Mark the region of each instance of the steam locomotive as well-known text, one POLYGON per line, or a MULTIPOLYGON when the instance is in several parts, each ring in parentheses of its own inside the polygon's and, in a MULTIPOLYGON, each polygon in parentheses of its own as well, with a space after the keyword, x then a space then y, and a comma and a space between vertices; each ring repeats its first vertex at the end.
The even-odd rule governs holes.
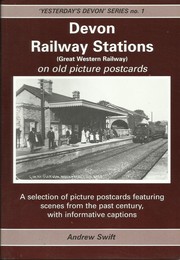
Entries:
POLYGON ((166 125, 156 124, 152 122, 148 122, 150 123, 139 123, 135 128, 133 135, 133 142, 136 143, 146 143, 155 139, 162 138, 166 137, 165 136, 166 130, 166 125))

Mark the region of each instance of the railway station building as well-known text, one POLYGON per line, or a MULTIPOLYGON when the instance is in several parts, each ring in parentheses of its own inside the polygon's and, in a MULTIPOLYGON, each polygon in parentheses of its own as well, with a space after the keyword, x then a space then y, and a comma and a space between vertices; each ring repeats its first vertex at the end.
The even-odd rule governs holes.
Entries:
POLYGON ((144 114, 140 114, 134 111, 132 111, 122 107, 120 107, 111 103, 104 101, 100 101, 99 103, 107 107, 115 109, 121 113, 122 115, 107 116, 106 121, 106 125, 110 128, 116 130, 118 136, 121 136, 128 135, 130 130, 131 133, 133 133, 135 127, 138 123, 143 121, 144 119, 148 121, 148 117, 144 114))
POLYGON ((50 80, 41 80, 41 88, 39 88, 27 85, 23 85, 16 93, 16 147, 26 147, 29 133, 33 127, 38 135, 42 137, 42 131, 46 141, 47 137, 47 133, 52 126, 55 134, 55 140, 58 145, 64 140, 66 140, 66 132, 68 129, 70 133, 76 140, 80 140, 81 132, 83 127, 96 130, 96 129, 115 128, 119 136, 123 135, 128 135, 135 124, 134 115, 127 110, 116 106, 109 103, 105 105, 105 104, 91 102, 80 98, 80 94, 78 91, 74 91, 70 97, 59 94, 53 92, 53 82, 50 80), (44 119, 42 121, 42 115, 44 119))

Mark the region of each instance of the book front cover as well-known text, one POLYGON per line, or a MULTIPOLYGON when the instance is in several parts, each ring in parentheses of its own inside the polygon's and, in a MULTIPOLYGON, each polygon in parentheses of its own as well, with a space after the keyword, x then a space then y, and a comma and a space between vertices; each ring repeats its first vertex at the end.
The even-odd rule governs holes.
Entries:
POLYGON ((25 4, 21 2, 4 1, 2 5, 1 24, 2 47, 1 51, 2 75, 1 103, 2 107, 1 157, 2 161, 1 184, 1 233, 2 259, 180 259, 179 243, 180 239, 179 202, 180 193, 179 184, 179 103, 180 99, 179 84, 179 57, 180 5, 175 3, 151 4, 124 2, 126 3, 62 3, 58 2, 37 4, 32 1, 25 4))

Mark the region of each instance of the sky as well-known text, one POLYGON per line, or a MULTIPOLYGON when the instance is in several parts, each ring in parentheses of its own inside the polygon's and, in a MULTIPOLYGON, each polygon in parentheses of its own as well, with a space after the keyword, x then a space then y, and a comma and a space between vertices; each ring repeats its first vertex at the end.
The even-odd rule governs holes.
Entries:
POLYGON ((80 98, 88 100, 96 103, 102 100, 108 101, 113 104, 133 111, 137 109, 143 110, 151 119, 153 115, 153 121, 169 120, 170 112, 170 77, 164 76, 160 77, 148 76, 139 76, 119 77, 115 76, 105 77, 92 77, 94 76, 87 77, 82 77, 14 77, 14 90, 16 91, 25 84, 36 87, 40 87, 39 82, 38 84, 39 79, 45 79, 53 81, 53 92, 64 95, 72 97, 72 92, 76 90, 80 92, 80 98))

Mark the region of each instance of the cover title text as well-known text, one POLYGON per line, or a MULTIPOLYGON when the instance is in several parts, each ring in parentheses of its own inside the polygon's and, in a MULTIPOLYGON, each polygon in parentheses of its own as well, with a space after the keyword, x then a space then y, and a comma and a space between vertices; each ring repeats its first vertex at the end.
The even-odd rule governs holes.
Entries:
MULTIPOLYGON (((102 41, 97 39, 92 43, 92 48, 94 52, 98 53, 102 52, 109 53, 113 53, 117 52, 121 53, 134 52, 154 52, 154 47, 152 43, 135 43, 129 42, 126 40, 115 42, 102 41)), ((53 52, 66 53, 71 52, 76 53, 80 53, 84 56, 86 54, 88 49, 91 44, 89 43, 63 43, 56 40, 49 40, 49 42, 42 42, 38 40, 31 40, 31 52, 43 52, 41 53, 53 52)), ((80 26, 77 22, 69 22, 69 34, 74 35, 79 33, 84 35, 89 34, 115 34, 116 30, 115 25, 93 25, 95 26, 88 25, 84 25, 80 26)))

